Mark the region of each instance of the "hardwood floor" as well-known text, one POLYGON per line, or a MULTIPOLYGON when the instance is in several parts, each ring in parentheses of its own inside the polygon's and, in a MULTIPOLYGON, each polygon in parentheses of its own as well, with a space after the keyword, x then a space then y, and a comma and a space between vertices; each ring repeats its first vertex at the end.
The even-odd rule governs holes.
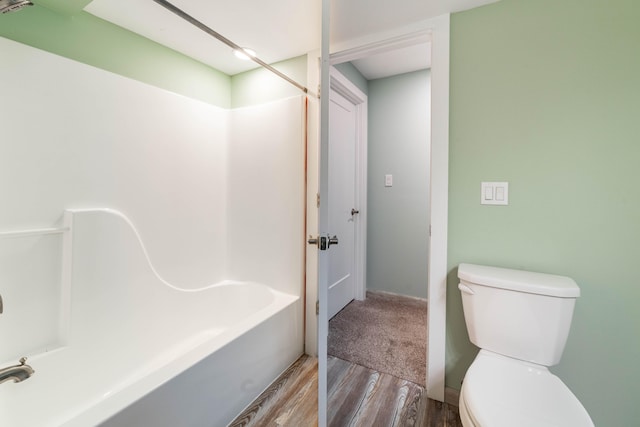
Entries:
MULTIPOLYGON (((328 423, 330 427, 356 426, 367 427, 407 426, 450 427, 462 427, 458 413, 457 407, 428 399, 424 388, 416 384, 333 357, 328 358, 328 423)), ((310 427, 317 426, 317 359, 303 356, 286 371, 233 422, 229 426, 271 426, 310 427)))
POLYGON ((335 427, 350 426, 403 426, 462 427, 459 417, 457 407, 428 399, 424 387, 408 381, 333 357, 328 358, 328 424, 335 427))
POLYGON ((317 359, 303 355, 273 383, 241 414, 231 423, 228 427, 252 426, 285 426, 296 427, 317 426, 317 396, 318 380, 317 359))

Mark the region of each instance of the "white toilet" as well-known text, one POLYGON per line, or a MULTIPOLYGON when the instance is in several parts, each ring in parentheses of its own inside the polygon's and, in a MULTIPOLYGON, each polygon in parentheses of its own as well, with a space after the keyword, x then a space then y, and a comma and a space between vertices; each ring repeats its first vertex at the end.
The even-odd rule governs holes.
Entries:
POLYGON ((481 349, 465 376, 460 394, 459 409, 463 427, 588 427, 594 425, 584 407, 561 380, 547 369, 560 361, 569 331, 576 299, 580 294, 580 289, 572 279, 560 276, 460 263, 458 270, 465 320, 471 342, 481 349))

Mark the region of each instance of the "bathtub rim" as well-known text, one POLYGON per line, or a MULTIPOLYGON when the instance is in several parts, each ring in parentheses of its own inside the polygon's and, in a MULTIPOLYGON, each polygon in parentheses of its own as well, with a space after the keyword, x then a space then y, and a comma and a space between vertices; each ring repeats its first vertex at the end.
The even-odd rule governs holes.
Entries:
MULTIPOLYGON (((53 421, 51 427, 83 427, 87 425, 98 425, 137 401, 193 366, 201 362, 218 350, 231 343, 253 328, 263 323, 276 314, 295 305, 301 301, 300 297, 281 292, 262 284, 258 284, 266 287, 274 294, 275 299, 272 303, 244 319, 239 323, 229 328, 174 358, 141 378, 133 379, 120 383, 120 387, 109 391, 101 398, 95 398, 75 408, 72 413, 63 414, 58 420, 53 421)), ((239 283, 258 283, 256 282, 235 282, 239 283)))

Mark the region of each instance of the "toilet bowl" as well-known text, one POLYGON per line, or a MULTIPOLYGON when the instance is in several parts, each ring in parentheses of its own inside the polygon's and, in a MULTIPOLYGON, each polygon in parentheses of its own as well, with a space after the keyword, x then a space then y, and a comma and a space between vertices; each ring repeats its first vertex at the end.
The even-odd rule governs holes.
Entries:
POLYGON ((460 414, 464 427, 573 427, 594 426, 584 407, 564 383, 545 367, 516 360, 507 357, 481 350, 466 374, 460 396, 460 414))
POLYGON ((461 264, 458 269, 465 319, 470 339, 480 350, 464 377, 458 406, 463 427, 593 427, 593 423, 584 407, 566 385, 546 368, 559 363, 568 335, 575 301, 579 295, 579 288, 572 279, 560 276, 468 264, 461 264))

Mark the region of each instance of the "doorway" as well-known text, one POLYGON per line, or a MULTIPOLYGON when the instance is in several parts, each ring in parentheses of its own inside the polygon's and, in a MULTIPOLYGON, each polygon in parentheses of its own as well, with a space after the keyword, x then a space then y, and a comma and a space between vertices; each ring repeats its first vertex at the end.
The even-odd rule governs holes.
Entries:
MULTIPOLYGON (((377 384, 389 375, 409 383, 423 394, 426 380, 426 353, 427 277, 429 165, 429 82, 428 57, 421 62, 412 64, 397 74, 398 67, 375 67, 377 71, 368 67, 369 59, 336 65, 367 93, 368 113, 367 169, 368 175, 362 192, 368 194, 368 203, 359 209, 367 215, 369 227, 366 231, 367 249, 366 298, 362 301, 352 301, 336 315, 332 305, 331 282, 329 287, 328 384, 329 391, 328 418, 329 426, 355 421, 349 402, 363 400, 364 404, 375 397, 367 394, 366 389, 354 385, 365 379, 341 375, 345 363, 377 372, 381 377, 370 374, 369 379, 377 384), (347 389, 351 390, 349 399, 343 399, 347 389)), ((330 222, 336 208, 332 203, 332 182, 341 175, 341 161, 334 161, 333 151, 343 153, 350 142, 333 137, 342 133, 353 135, 349 122, 343 122, 343 108, 333 108, 333 99, 329 119, 330 134, 329 147, 329 200, 330 222)), ((335 271, 331 257, 338 253, 329 251, 329 272, 335 271)), ((429 46, 417 45, 418 52, 425 52, 429 46)), ((384 392, 396 394, 392 386, 384 392)))
MULTIPOLYGON (((448 145, 449 54, 449 14, 420 23, 423 30, 416 31, 415 26, 409 31, 400 30, 395 35, 385 34, 369 38, 365 44, 360 41, 333 47, 332 62, 345 62, 368 55, 373 52, 409 44, 415 44, 417 40, 430 42, 432 90, 431 127, 431 176, 428 275, 428 310, 427 395, 434 400, 444 401, 446 291, 447 259, 448 145)), ((325 421, 327 384, 326 341, 328 328, 327 295, 327 275, 323 272, 326 268, 326 254, 319 254, 318 292, 319 300, 318 333, 319 380, 319 400, 320 426, 325 421)), ((320 167, 320 194, 326 194, 328 168, 326 150, 328 143, 328 121, 325 116, 321 120, 320 167)), ((323 99, 328 99, 329 61, 326 57, 322 62, 323 99)), ((329 215, 320 206, 320 232, 330 231, 322 215, 329 215)), ((323 53, 328 52, 328 39, 323 42, 323 53)), ((321 110, 328 115, 328 107, 325 111, 321 110)))

